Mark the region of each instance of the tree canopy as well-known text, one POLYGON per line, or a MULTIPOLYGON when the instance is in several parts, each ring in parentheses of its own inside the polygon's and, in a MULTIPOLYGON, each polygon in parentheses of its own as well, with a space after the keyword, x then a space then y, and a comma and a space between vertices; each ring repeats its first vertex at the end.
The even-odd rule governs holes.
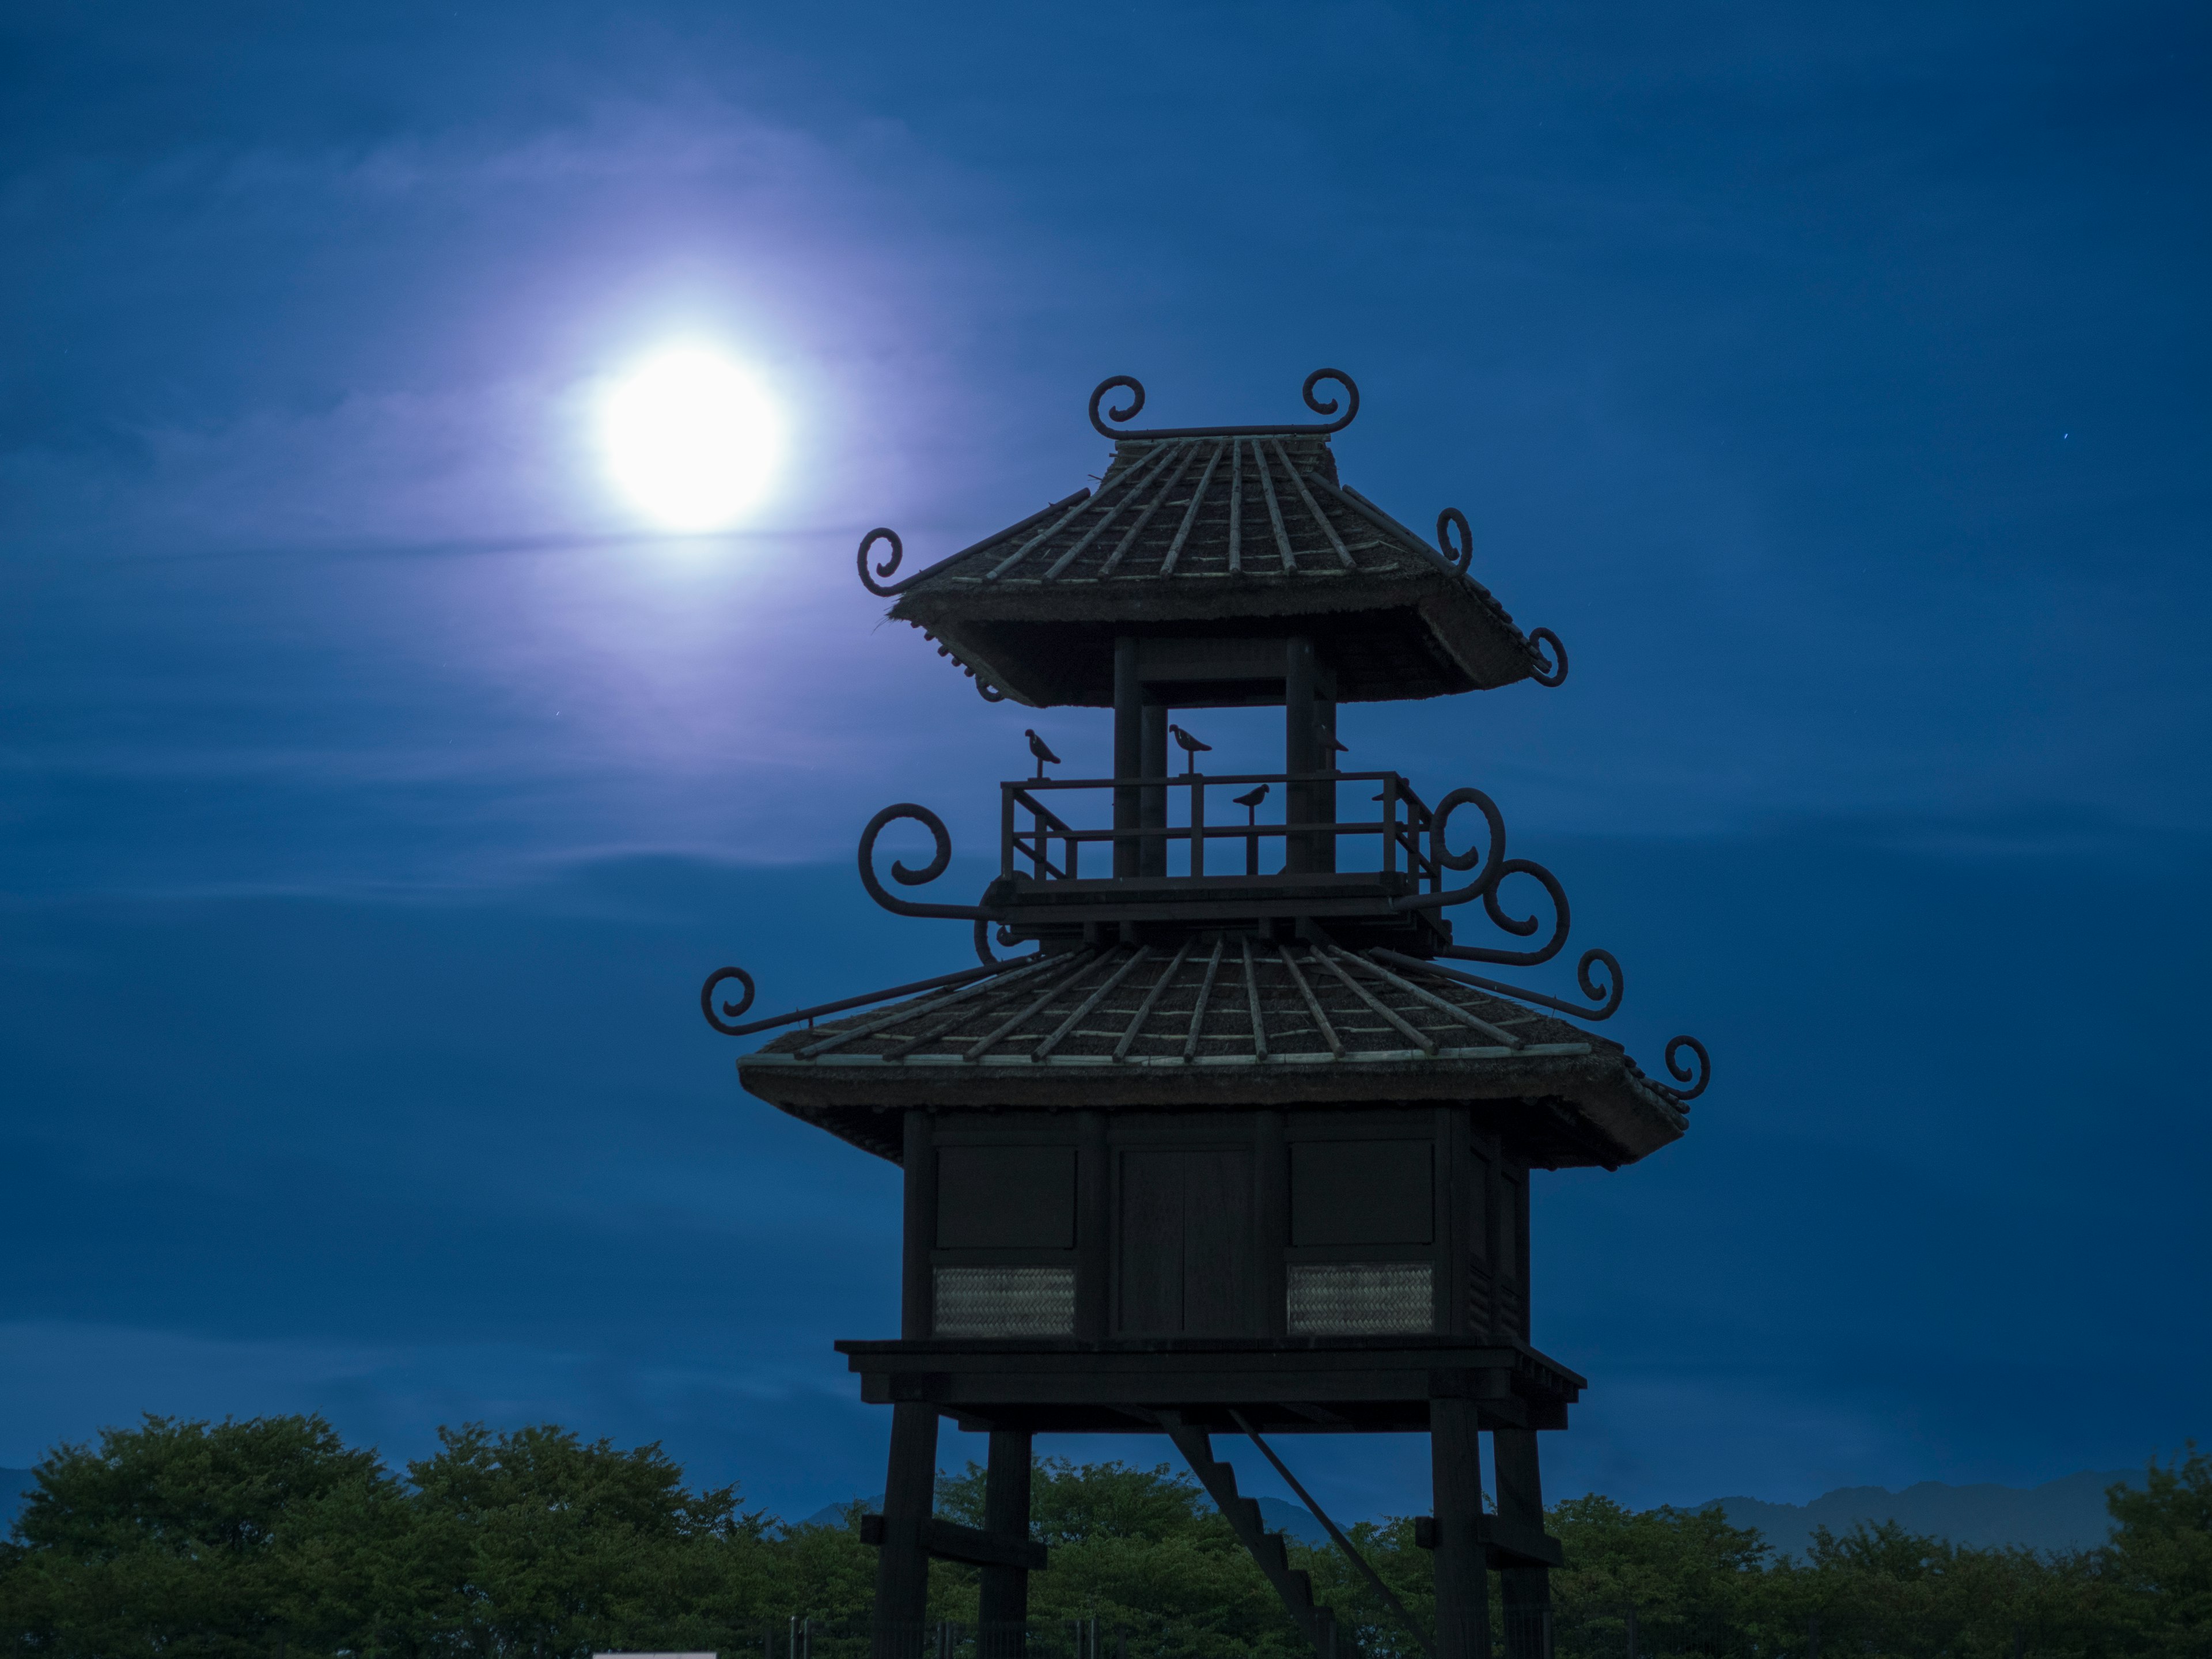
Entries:
MULTIPOLYGON (((873 1585, 873 1553, 860 1540, 858 1504, 832 1525, 787 1525, 743 1506, 735 1486, 694 1489, 657 1444, 625 1450, 554 1426, 441 1431, 439 1451, 396 1474, 372 1451, 349 1448, 319 1416, 191 1422, 154 1418, 50 1455, 0 1559, 0 1636, 15 1653, 65 1659, 578 1659, 595 1650, 698 1650, 830 1659, 859 1650, 873 1585)), ((1548 1514, 1570 1565, 1552 1576, 1561 1659, 1624 1659, 1632 1631, 1638 1654, 1752 1659, 1820 1651, 1868 1656, 2212 1656, 2212 1461, 2193 1447, 2108 1497, 2116 1531, 2109 1547, 2064 1555, 1963 1548, 1886 1526, 1818 1534, 1804 1559, 1783 1559, 1715 1509, 1632 1510, 1599 1495, 1568 1499, 1548 1514)), ((1301 1659, 1299 1638, 1220 1516, 1190 1480, 1169 1468, 1042 1459, 1036 1469, 1032 1535, 1053 1549, 1051 1570, 1031 1577, 1038 1653, 1078 1620, 1135 1659, 1301 1659)), ((1355 1647, 1375 1659, 1419 1659, 1420 1639, 1334 1549, 1292 1546, 1355 1647)), ((1431 1564, 1402 1518, 1352 1528, 1353 1540, 1424 1630, 1434 1609, 1431 1564)), ((932 1620, 973 1626, 975 1571, 939 1563, 932 1576, 932 1620)), ((950 1518, 981 1524, 983 1472, 973 1466, 941 1481, 938 1507, 950 1518)))

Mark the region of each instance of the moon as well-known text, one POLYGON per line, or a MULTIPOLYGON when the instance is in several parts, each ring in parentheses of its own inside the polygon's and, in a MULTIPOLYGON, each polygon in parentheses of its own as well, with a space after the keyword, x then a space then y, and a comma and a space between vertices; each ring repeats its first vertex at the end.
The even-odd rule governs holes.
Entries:
POLYGON ((760 498, 781 456, 781 424, 775 407, 747 369, 708 346, 686 343, 668 347, 641 362, 612 386, 601 410, 601 439, 609 475, 622 495, 650 521, 668 531, 696 532, 729 527, 760 498))

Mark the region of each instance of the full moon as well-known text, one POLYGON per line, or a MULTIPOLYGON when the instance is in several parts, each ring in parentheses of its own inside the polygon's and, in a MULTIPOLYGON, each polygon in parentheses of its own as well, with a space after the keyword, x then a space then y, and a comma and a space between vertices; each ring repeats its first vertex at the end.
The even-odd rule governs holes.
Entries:
POLYGON ((653 522, 668 530, 694 532, 726 527, 761 495, 778 458, 780 433, 775 409, 744 368, 708 347, 685 344, 663 350, 634 368, 611 390, 602 409, 601 434, 609 474, 624 495, 653 522))

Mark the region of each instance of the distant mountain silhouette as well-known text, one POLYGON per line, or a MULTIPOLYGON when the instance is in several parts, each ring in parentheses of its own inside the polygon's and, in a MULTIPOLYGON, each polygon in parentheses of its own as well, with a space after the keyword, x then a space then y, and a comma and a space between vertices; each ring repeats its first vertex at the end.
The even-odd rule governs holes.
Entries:
POLYGON ((1873 1486, 1838 1489, 1802 1505, 1770 1503, 1745 1496, 1716 1499, 1732 1525, 1756 1528, 1779 1554, 1801 1555, 1809 1545, 1814 1528, 1824 1525, 1840 1536, 1858 1523, 1892 1521, 1912 1533, 1940 1538, 1957 1545, 1981 1547, 2021 1546, 2054 1551, 2094 1547, 2107 1541, 2111 1522, 2105 1506, 2106 1488, 2120 1482, 2141 1485, 2142 1471, 2081 1472, 2027 1490, 1986 1483, 1958 1486, 1924 1481, 1895 1492, 1873 1486))
MULTIPOLYGON (((1258 1500, 1264 1525, 1313 1545, 1327 1543, 1327 1534, 1304 1508, 1279 1498, 1261 1496, 1258 1500)), ((848 1504, 831 1504, 805 1517, 799 1525, 832 1525, 841 1523, 848 1504)), ((862 1500, 869 1511, 880 1510, 883 1500, 880 1495, 862 1500)), ((1349 1523, 1335 1516, 1340 1527, 1349 1523)))

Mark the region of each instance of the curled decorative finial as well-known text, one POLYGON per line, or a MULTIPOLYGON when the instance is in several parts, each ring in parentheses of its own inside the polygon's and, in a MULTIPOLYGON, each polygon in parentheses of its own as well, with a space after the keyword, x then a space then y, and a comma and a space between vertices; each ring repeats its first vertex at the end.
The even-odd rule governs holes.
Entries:
POLYGON ((1617 958, 1610 952, 1598 947, 1586 951, 1577 963, 1577 979, 1583 994, 1602 1005, 1599 1008, 1581 1013, 1580 1017, 1595 1021, 1609 1018, 1620 1006, 1625 993, 1625 974, 1617 958), (1594 965, 1606 969, 1606 977, 1601 981, 1590 972, 1594 965))
POLYGON ((896 587, 884 586, 878 579, 887 580, 896 574, 902 558, 902 544, 896 531, 880 526, 869 531, 859 544, 857 563, 860 577, 865 587, 878 597, 894 597, 896 587), (868 555, 872 545, 879 540, 887 540, 890 545, 890 556, 871 574, 868 555))
POLYGON ((701 991, 701 1007, 708 1023, 718 1031, 726 1035, 744 1035, 744 1029, 725 1023, 725 1019, 735 1021, 748 1010, 755 1000, 756 986, 751 975, 741 967, 727 966, 718 969, 708 977, 701 991), (714 1000, 714 993, 720 984, 732 979, 741 982, 744 994, 738 1002, 722 1004, 720 1013, 725 1018, 718 1018, 714 1000))
POLYGON ((903 886, 922 885, 944 874, 951 858, 951 838, 941 818, 925 806, 902 802, 880 810, 864 828, 859 848, 859 870, 865 890, 882 908, 899 915, 975 921, 993 919, 994 913, 978 907, 920 903, 896 897, 884 887, 872 866, 875 846, 881 831, 892 822, 908 820, 921 823, 933 836, 933 857, 919 871, 895 860, 890 872, 893 880, 903 886))
POLYGON ((1302 389, 1302 397, 1308 408, 1324 415, 1334 415, 1340 404, 1334 398, 1325 402, 1316 399, 1314 393, 1315 386, 1325 380, 1336 381, 1346 389, 1347 407, 1340 417, 1318 428, 1321 432, 1329 433, 1343 429, 1350 424, 1358 411, 1360 398, 1358 387, 1348 375, 1334 368, 1322 368, 1315 371, 1306 378, 1302 389))
POLYGON ((1140 382, 1132 376, 1118 375, 1102 381, 1090 398, 1090 418, 1094 428, 1103 435, 1115 438, 1119 435, 1101 419, 1100 405, 1109 393, 1118 388, 1127 388, 1132 394, 1132 399, 1126 407, 1106 410, 1107 418, 1122 424, 1134 418, 1146 404, 1146 392, 1140 382))
POLYGON ((1547 628, 1540 627, 1533 630, 1528 636, 1532 647, 1549 647, 1550 661, 1547 661, 1541 648, 1536 652, 1537 665, 1530 672, 1538 684, 1548 687, 1556 687, 1564 682, 1568 674, 1568 658, 1564 644, 1554 632, 1547 628))
POLYGON ((1464 513, 1455 507, 1448 507, 1439 514, 1437 530, 1438 544, 1455 569, 1464 573, 1471 563, 1472 548, 1471 529, 1464 513), (1458 532, 1456 545, 1448 531, 1455 526, 1458 532))
POLYGON ((1680 1083, 1690 1083, 1694 1077, 1693 1086, 1672 1091, 1678 1101, 1686 1103, 1701 1094, 1709 1084, 1711 1066, 1708 1052, 1699 1040, 1686 1035, 1680 1035, 1670 1039, 1664 1051, 1667 1070, 1680 1083), (1694 1054, 1697 1064, 1694 1067, 1684 1065, 1678 1059, 1679 1052, 1686 1048, 1694 1054))
POLYGON ((1007 700, 1007 694, 991 685, 979 676, 975 679, 976 689, 984 701, 990 703, 1002 702, 1007 700))

